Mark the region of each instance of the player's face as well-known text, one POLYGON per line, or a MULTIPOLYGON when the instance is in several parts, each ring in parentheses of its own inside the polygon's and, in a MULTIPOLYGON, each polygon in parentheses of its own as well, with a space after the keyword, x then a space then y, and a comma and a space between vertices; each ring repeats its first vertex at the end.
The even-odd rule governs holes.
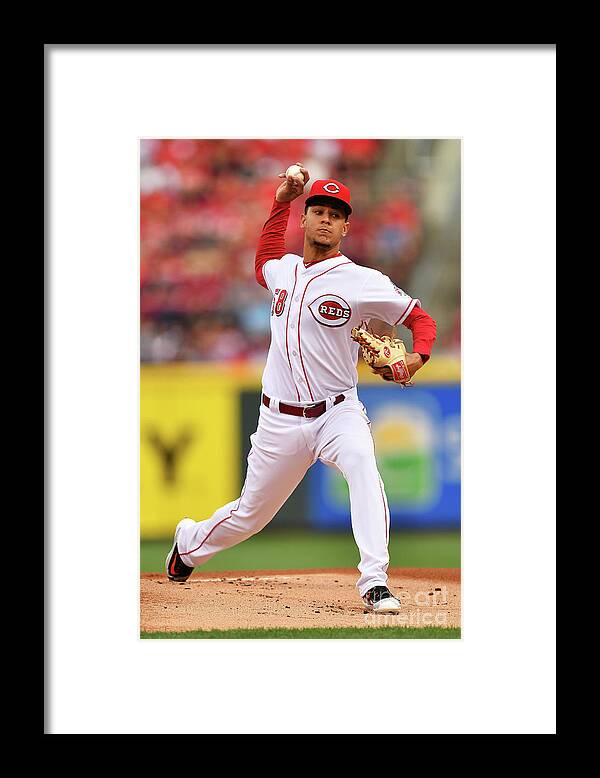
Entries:
POLYGON ((320 248, 335 248, 347 233, 349 227, 344 210, 335 206, 315 204, 309 207, 306 214, 302 214, 300 227, 305 231, 305 235, 310 244, 320 248))

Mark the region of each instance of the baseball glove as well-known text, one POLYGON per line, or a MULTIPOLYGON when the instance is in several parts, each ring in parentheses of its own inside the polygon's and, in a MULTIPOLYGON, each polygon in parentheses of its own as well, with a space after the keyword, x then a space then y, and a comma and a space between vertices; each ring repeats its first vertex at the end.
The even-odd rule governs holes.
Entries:
POLYGON ((365 363, 370 366, 373 373, 381 376, 384 380, 391 381, 406 386, 412 385, 411 378, 406 361, 407 350, 402 340, 385 335, 378 336, 361 327, 354 327, 351 332, 352 339, 359 343, 365 363))

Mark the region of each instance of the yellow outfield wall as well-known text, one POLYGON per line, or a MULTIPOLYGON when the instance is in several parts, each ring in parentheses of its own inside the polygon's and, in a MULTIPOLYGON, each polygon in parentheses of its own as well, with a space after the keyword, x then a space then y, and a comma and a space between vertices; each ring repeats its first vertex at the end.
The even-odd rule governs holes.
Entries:
POLYGON ((179 520, 187 515, 199 520, 208 516, 219 506, 237 497, 239 474, 238 432, 239 426, 238 388, 235 383, 227 382, 204 370, 164 367, 142 367, 140 375, 140 532, 143 539, 168 537, 179 520))
MULTIPOLYGON (((177 521, 187 515, 197 520, 208 517, 215 509, 239 496, 240 482, 239 464, 240 454, 240 392, 244 390, 260 390, 263 365, 229 365, 201 364, 142 365, 140 371, 140 533, 142 539, 162 539, 170 536, 177 521)), ((440 355, 426 364, 418 374, 419 384, 456 383, 460 381, 460 361, 457 357, 440 355)), ((361 361, 359 365, 359 384, 381 384, 381 379, 373 375, 361 361)))

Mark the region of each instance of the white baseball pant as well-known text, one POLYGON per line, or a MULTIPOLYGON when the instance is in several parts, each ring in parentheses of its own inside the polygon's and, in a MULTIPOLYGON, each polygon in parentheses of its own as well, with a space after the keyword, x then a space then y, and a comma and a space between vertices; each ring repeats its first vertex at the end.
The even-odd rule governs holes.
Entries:
POLYGON ((344 392, 346 400, 333 407, 333 396, 327 399, 328 410, 317 418, 306 418, 280 413, 273 399, 269 408, 261 403, 258 427, 252 436, 245 482, 239 498, 217 509, 210 518, 182 528, 178 537, 178 549, 184 563, 192 567, 200 566, 220 551, 233 546, 257 533, 269 523, 299 483, 311 465, 318 459, 330 466, 337 467, 348 483, 353 534, 360 553, 358 589, 361 597, 374 585, 387 585, 389 525, 389 510, 383 483, 378 471, 369 420, 355 390, 344 392))

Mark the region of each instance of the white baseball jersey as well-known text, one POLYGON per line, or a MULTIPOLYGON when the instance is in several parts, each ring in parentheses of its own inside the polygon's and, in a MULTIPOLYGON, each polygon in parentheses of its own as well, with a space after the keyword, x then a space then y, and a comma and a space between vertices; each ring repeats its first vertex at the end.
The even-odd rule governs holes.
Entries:
POLYGON ((358 380, 357 365, 359 345, 351 339, 351 329, 375 317, 394 326, 403 323, 420 300, 411 297, 393 284, 389 277, 374 269, 359 266, 341 254, 305 267, 302 256, 287 254, 278 260, 269 260, 262 267, 264 279, 273 296, 271 311, 271 342, 263 377, 263 391, 270 397, 290 403, 303 404, 314 403, 355 388, 358 380))

